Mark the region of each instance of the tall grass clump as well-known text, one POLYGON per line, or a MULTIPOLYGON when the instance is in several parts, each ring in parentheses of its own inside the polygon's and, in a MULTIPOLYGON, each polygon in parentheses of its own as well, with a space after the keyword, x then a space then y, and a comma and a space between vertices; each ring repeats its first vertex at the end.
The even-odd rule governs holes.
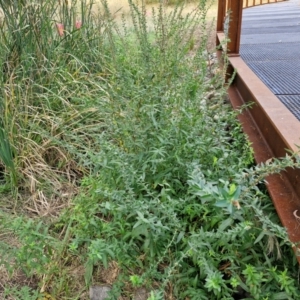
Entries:
MULTIPOLYGON (((77 137, 81 135, 83 139, 89 139, 89 128, 84 132, 85 138, 82 131, 82 127, 89 127, 87 117, 96 113, 96 109, 85 103, 89 95, 89 82, 80 80, 88 76, 93 60, 93 51, 100 39, 91 41, 91 35, 95 29, 86 30, 84 26, 89 26, 91 6, 83 2, 81 9, 78 3, 72 3, 71 8, 63 1, 60 6, 58 1, 40 1, 36 2, 16 1, 9 2, 1 1, 1 6, 4 12, 5 18, 1 28, 1 42, 4 46, 1 50, 1 99, 3 132, 7 133, 10 144, 16 154, 13 161, 17 176, 14 185, 18 181, 19 185, 33 193, 37 191, 40 186, 61 186, 62 182, 74 181, 80 173, 84 173, 84 167, 79 167, 71 154, 72 150, 68 146, 76 143, 77 137), (59 36, 56 26, 64 26, 63 36, 59 36), (79 21, 83 25, 81 31, 76 27, 79 21), (69 143, 64 139, 75 139, 69 143), (85 100, 80 96, 86 94, 85 100), (80 123, 85 119, 85 124, 80 123)), ((102 72, 100 67, 95 71, 102 72)), ((87 145, 81 141, 80 144, 87 145)), ((10 167, 8 171, 14 170, 10 167)))
POLYGON ((223 71, 218 66, 211 51, 207 46, 210 36, 205 16, 209 4, 202 0, 188 15, 183 15, 184 4, 178 5, 168 14, 163 3, 151 10, 145 4, 129 0, 130 18, 123 16, 121 26, 117 24, 105 0, 98 11, 89 3, 82 1, 68 3, 64 1, 44 0, 35 4, 24 2, 7 3, 0 0, 6 17, 1 28, 1 42, 6 46, 1 49, 0 62, 2 67, 1 90, 3 137, 7 144, 1 144, 0 157, 5 174, 2 189, 8 196, 11 183, 19 191, 14 205, 3 198, 1 202, 1 229, 4 233, 0 243, 0 260, 11 280, 5 282, 3 294, 18 298, 21 290, 31 299, 51 296, 57 299, 88 299, 87 288, 91 285, 111 285, 110 299, 130 299, 141 286, 148 291, 150 299, 297 299, 299 288, 296 259, 284 228, 280 226, 274 209, 262 184, 267 174, 278 173, 288 167, 299 167, 299 158, 287 157, 254 167, 251 145, 242 132, 236 118, 239 112, 233 112, 227 103, 223 71), (13 285, 19 271, 28 279, 13 285), (12 180, 9 174, 16 174, 16 179, 12 180), (7 161, 2 153, 9 153, 7 161))

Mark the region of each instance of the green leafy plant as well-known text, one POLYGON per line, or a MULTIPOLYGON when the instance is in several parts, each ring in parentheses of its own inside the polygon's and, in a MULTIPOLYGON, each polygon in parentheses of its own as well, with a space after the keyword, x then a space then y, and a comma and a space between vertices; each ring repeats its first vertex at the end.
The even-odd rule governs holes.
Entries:
POLYGON ((133 286, 133 287, 137 287, 142 286, 143 282, 143 280, 140 276, 136 275, 132 275, 131 277, 130 275, 130 280, 133 286))
MULTIPOLYGON (((83 1, 73 2, 46 0, 26 8, 15 0, 11 6, 0 0, 7 15, 0 33, 0 38, 5 47, 0 49, 0 60, 5 72, 1 80, 1 98, 4 114, 0 153, 7 172, 16 172, 18 192, 13 209, 10 200, 1 199, 1 230, 6 238, 0 243, 1 261, 12 276, 17 268, 36 281, 39 290, 48 292, 58 299, 78 299, 91 284, 112 284, 111 298, 132 297, 132 290, 142 286, 151 291, 149 299, 232 299, 236 298, 271 299, 296 299, 300 289, 297 280, 296 259, 286 232, 280 225, 270 199, 262 185, 267 175, 280 172, 289 167, 299 167, 299 157, 292 155, 255 166, 250 142, 245 137, 237 120, 238 111, 233 111, 226 101, 226 85, 217 61, 207 65, 216 55, 206 46, 210 38, 205 17, 209 3, 201 0, 189 14, 184 13, 184 3, 169 10, 161 3, 151 11, 151 22, 147 16, 145 2, 129 1, 129 20, 124 14, 120 21, 103 0, 97 14, 92 4, 83 1)), ((6 175, 5 187, 13 179, 6 175)))
POLYGON ((33 290, 27 286, 23 286, 19 290, 15 288, 9 289, 5 289, 4 293, 4 297, 14 297, 15 299, 24 300, 35 300, 39 299, 39 297, 43 296, 38 292, 33 290))

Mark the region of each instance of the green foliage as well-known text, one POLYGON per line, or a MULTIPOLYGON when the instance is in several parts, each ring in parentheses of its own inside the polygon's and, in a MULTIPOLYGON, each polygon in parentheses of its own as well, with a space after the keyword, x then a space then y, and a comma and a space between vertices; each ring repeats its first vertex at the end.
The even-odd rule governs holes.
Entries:
POLYGON ((0 130, 0 158, 3 163, 8 170, 11 178, 11 182, 14 187, 17 183, 17 175, 13 159, 13 153, 7 133, 6 133, 4 128, 1 125, 0 130))
POLYGON ((137 287, 142 286, 143 282, 143 279, 137 275, 132 275, 131 277, 130 275, 130 280, 133 286, 133 287, 137 287))
POLYGON ((4 297, 14 297, 15 299, 22 300, 35 300, 39 299, 39 296, 43 296, 38 292, 33 290, 27 286, 22 286, 19 291, 17 288, 5 289, 4 292, 4 297))
MULTIPOLYGON (((68 271, 72 264, 84 266, 83 280, 87 286, 96 281, 98 272, 117 264, 119 272, 112 293, 115 298, 142 286, 152 291, 148 299, 164 299, 166 294, 172 295, 173 299, 233 299, 239 297, 254 299, 296 299, 299 291, 295 258, 285 230, 280 226, 270 200, 259 188, 268 174, 278 173, 288 167, 299 167, 299 158, 287 157, 254 167, 251 146, 237 121, 237 115, 226 102, 226 87, 223 81, 223 75, 207 67, 211 54, 206 48, 208 37, 205 18, 207 4, 201 0, 197 9, 185 16, 179 4, 168 14, 162 3, 152 11, 153 30, 149 26, 145 13, 145 6, 129 0, 131 20, 123 20, 121 27, 115 22, 106 1, 102 1, 101 15, 94 18, 90 6, 86 3, 58 6, 57 1, 44 1, 28 10, 22 6, 12 7, 16 17, 10 13, 10 8, 1 2, 8 15, 1 32, 1 39, 7 47, 1 50, 0 58, 5 71, 1 83, 3 87, 1 98, 5 108, 3 127, 4 140, 10 143, 9 158, 18 172, 18 181, 14 182, 28 193, 44 195, 43 202, 48 195, 48 204, 58 198, 64 200, 61 186, 65 183, 77 184, 77 194, 60 216, 45 218, 1 214, 1 228, 19 241, 16 246, 2 241, 0 247, 1 261, 12 274, 14 268, 20 268, 29 276, 35 276, 43 289, 49 291, 58 299, 78 299, 79 292, 72 285, 68 271), (54 31, 52 19, 57 19, 66 28, 61 36, 54 31), (77 17, 82 21, 82 27, 76 28, 77 17)), ((0 149, 0 157, 9 170, 9 165, 0 149)))

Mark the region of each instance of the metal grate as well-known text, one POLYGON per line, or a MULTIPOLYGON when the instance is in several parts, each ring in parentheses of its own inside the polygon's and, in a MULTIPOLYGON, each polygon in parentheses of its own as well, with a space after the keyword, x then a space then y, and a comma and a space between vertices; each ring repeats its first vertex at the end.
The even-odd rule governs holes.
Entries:
POLYGON ((280 13, 277 13, 273 12, 268 14, 266 13, 259 14, 247 15, 243 14, 243 25, 244 27, 244 22, 251 22, 256 21, 259 17, 259 22, 263 22, 261 23, 268 22, 274 20, 284 21, 288 20, 292 21, 295 19, 299 18, 299 14, 294 12, 284 13, 285 12, 280 11, 280 13))
MULTIPOLYGON (((283 34, 264 34, 266 35, 260 34, 254 34, 242 35, 241 38, 241 44, 250 44, 271 43, 282 43, 280 42, 287 43, 300 42, 300 34, 290 33, 287 33, 283 34)), ((269 46, 272 47, 272 45, 269 46)))
POLYGON ((298 14, 298 18, 294 18, 290 19, 288 18, 280 19, 260 20, 260 19, 255 22, 254 20, 248 21, 243 20, 243 28, 255 27, 259 30, 261 28, 275 26, 279 26, 277 25, 284 26, 299 26, 298 23, 300 23, 300 19, 298 14))
POLYGON ((300 95, 279 95, 281 96, 277 96, 280 100, 291 112, 300 122, 300 95))
POLYGON ((297 0, 292 0, 286 2, 274 5, 267 5, 259 7, 255 7, 244 10, 243 17, 240 51, 241 57, 256 74, 291 112, 300 122, 300 22, 300 6, 297 0))
MULTIPOLYGON (((295 55, 300 49, 300 42, 296 43, 279 43, 274 45, 266 44, 243 44, 240 48, 240 52, 241 56, 245 62, 252 61, 259 61, 282 60, 295 60, 295 55)), ((299 57, 300 59, 300 54, 299 57)))
MULTIPOLYGON (((294 26, 274 26, 274 25, 271 27, 257 27, 245 28, 243 27, 242 31, 242 35, 253 34, 267 34, 278 33, 278 34, 282 33, 286 34, 287 33, 296 33, 300 34, 300 25, 294 26)), ((299 20, 299 25, 300 23, 300 18, 299 20)))
POLYGON ((278 61, 248 61, 247 64, 270 89, 275 95, 286 94, 300 94, 300 71, 300 60, 290 61, 278 61))

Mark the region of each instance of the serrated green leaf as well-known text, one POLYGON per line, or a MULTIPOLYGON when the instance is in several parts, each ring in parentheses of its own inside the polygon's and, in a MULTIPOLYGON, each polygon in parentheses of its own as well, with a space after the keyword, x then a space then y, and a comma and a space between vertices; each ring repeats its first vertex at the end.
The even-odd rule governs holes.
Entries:
POLYGON ((143 235, 147 237, 148 235, 148 225, 144 224, 141 225, 133 229, 131 234, 133 237, 137 237, 141 235, 143 235))

